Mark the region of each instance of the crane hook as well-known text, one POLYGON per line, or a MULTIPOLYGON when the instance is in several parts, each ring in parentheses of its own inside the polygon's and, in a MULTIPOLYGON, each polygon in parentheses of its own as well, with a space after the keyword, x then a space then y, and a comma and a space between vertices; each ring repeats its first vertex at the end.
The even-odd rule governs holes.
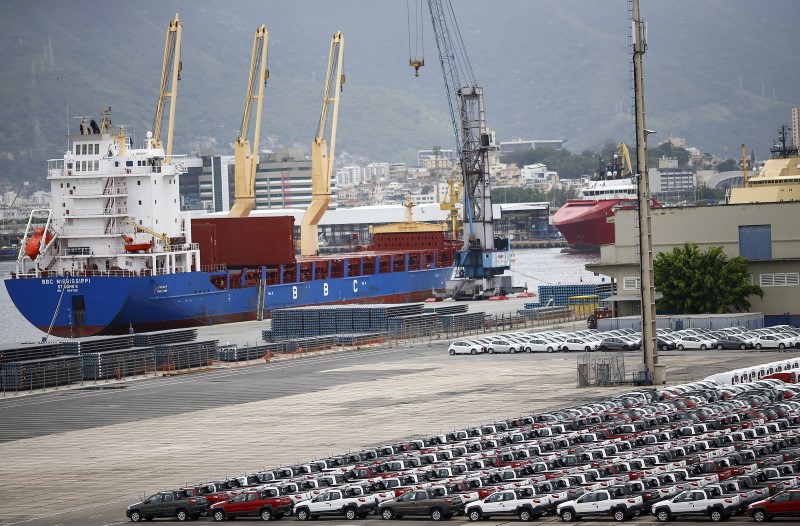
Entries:
POLYGON ((413 60, 409 60, 409 65, 415 68, 415 77, 419 77, 419 68, 425 65, 424 59, 422 60, 415 59, 413 60))

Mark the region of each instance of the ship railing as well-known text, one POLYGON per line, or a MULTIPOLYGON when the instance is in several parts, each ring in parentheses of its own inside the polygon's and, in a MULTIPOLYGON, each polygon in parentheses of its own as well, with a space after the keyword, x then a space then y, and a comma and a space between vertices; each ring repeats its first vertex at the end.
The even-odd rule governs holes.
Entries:
POLYGON ((94 208, 66 209, 65 214, 71 217, 89 217, 98 216, 121 215, 127 215, 127 207, 108 207, 101 210, 94 208))
POLYGON ((195 250, 199 250, 199 243, 185 243, 183 244, 169 245, 167 252, 186 252, 195 250))

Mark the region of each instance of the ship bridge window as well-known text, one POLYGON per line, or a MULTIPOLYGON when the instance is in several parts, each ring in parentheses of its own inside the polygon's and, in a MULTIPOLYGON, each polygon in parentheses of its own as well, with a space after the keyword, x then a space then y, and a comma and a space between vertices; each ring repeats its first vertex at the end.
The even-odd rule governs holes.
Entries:
POLYGON ((128 160, 127 162, 126 160, 126 167, 131 167, 133 166, 133 162, 132 160, 128 160))

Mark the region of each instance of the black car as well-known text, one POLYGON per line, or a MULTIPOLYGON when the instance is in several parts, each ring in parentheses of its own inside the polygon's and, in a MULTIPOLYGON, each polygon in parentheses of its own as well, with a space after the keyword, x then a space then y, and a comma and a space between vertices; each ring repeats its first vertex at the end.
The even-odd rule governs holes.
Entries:
POLYGON ((739 349, 743 350, 753 348, 752 344, 734 335, 728 335, 726 336, 718 337, 716 347, 718 349, 739 349))
POLYGON ((599 347, 600 351, 627 351, 636 349, 638 347, 637 344, 631 342, 618 337, 607 337, 602 340, 599 347))
POLYGON ((377 513, 384 519, 399 518, 406 515, 411 516, 428 516, 433 520, 448 519, 463 511, 463 504, 459 495, 444 495, 439 492, 431 490, 414 490, 405 493, 396 499, 387 501, 380 505, 377 513))
POLYGON ((174 518, 181 522, 190 519, 195 520, 208 511, 209 504, 206 498, 201 496, 191 496, 184 490, 178 491, 166 491, 155 494, 140 502, 129 506, 126 511, 126 516, 134 522, 138 522, 144 519, 148 521, 159 517, 174 518))

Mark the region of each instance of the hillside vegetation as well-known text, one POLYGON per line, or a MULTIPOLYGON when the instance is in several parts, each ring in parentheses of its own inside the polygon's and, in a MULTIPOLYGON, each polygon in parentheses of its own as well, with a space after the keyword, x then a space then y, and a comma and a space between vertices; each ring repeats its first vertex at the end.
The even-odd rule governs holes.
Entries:
MULTIPOLYGON (((415 162, 415 151, 435 145, 451 149, 454 144, 440 68, 427 14, 423 17, 426 65, 417 79, 409 66, 406 1, 244 0, 228 4, 210 0, 143 2, 84 0, 80 2, 6 0, 0 26, 0 60, 4 81, 0 86, 0 183, 44 182, 44 160, 62 155, 67 129, 77 130, 76 116, 97 115, 102 106, 111 106, 114 124, 126 124, 140 141, 153 124, 166 26, 177 11, 184 25, 182 81, 178 98, 174 152, 230 154, 241 121, 253 33, 264 22, 270 31, 269 74, 261 147, 304 146, 312 141, 319 115, 330 35, 337 29, 345 33, 346 82, 341 104, 338 151, 374 160, 415 162)), ((503 0, 490 4, 473 0, 455 2, 461 30, 478 80, 485 87, 487 120, 500 140, 560 138, 572 152, 601 149, 606 143, 632 142, 629 24, 626 0, 503 0)), ((789 123, 791 107, 799 106, 800 57, 797 53, 799 12, 793 0, 674 0, 670 2, 642 0, 642 13, 648 23, 649 48, 645 58, 647 128, 658 130, 657 141, 672 135, 685 137, 689 144, 718 155, 738 151, 742 143, 763 159, 779 125, 789 123)))

